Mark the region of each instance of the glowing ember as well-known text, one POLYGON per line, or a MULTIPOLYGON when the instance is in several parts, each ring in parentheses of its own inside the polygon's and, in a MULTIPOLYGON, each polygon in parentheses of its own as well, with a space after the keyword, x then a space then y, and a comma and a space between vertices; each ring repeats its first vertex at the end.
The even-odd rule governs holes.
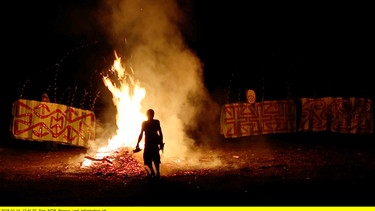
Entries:
POLYGON ((115 136, 108 140, 108 145, 99 149, 93 159, 87 159, 82 163, 82 167, 87 167, 93 164, 93 161, 102 159, 106 159, 112 162, 113 156, 116 152, 121 152, 119 149, 137 145, 136 144, 140 129, 141 122, 145 119, 145 115, 140 111, 141 107, 141 102, 145 96, 146 92, 144 88, 140 87, 139 83, 133 78, 134 74, 133 70, 128 71, 121 62, 121 57, 119 57, 115 51, 115 56, 116 58, 110 70, 117 78, 119 83, 115 83, 107 76, 103 76, 103 81, 107 87, 111 92, 113 96, 113 102, 117 109, 116 122, 118 130, 115 136))
POLYGON ((143 171, 144 174, 144 168, 134 157, 130 151, 124 148, 114 152, 112 154, 101 159, 94 159, 90 158, 90 160, 95 161, 97 161, 90 164, 90 169, 93 173, 98 174, 107 175, 115 173, 116 174, 120 174, 126 176, 131 176, 138 175, 142 174, 143 171))

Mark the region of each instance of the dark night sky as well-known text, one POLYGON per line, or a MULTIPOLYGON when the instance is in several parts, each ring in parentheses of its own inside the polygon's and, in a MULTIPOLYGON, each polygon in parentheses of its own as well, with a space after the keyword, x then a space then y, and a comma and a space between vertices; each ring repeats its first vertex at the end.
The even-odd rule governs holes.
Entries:
MULTIPOLYGON (((295 86, 319 86, 326 85, 337 86, 330 88, 338 94, 344 94, 339 89, 352 89, 350 83, 363 80, 367 83, 369 79, 367 75, 374 67, 371 61, 373 57, 373 45, 372 41, 374 33, 371 29, 373 25, 374 15, 369 10, 369 5, 349 4, 273 4, 269 3, 261 4, 235 0, 229 2, 191 1, 194 8, 188 15, 194 27, 185 31, 187 43, 195 50, 205 66, 205 82, 210 90, 226 86, 230 79, 247 88, 258 88, 263 86, 260 81, 264 81, 265 88, 271 89, 272 84, 282 83, 288 80, 295 86)), ((18 76, 20 71, 33 75, 36 71, 44 71, 73 51, 78 54, 90 48, 96 48, 100 45, 105 45, 105 40, 89 17, 90 9, 95 10, 95 1, 91 0, 73 1, 68 0, 36 3, 28 1, 24 3, 15 3, 11 6, 15 13, 11 22, 4 18, 6 28, 5 33, 8 55, 6 61, 11 62, 14 72, 18 76), (75 8, 79 8, 81 15, 78 20, 71 20, 70 12, 75 8), (70 25, 81 26, 72 29, 70 25)), ((308 87, 303 87, 304 90, 309 91, 308 87)), ((308 97, 312 93, 305 93, 308 97)))
POLYGON ((198 51, 205 62, 207 70, 206 74, 208 85, 219 86, 226 83, 231 77, 238 82, 238 86, 258 89, 263 86, 261 82, 264 78, 264 87, 268 93, 266 97, 282 98, 286 93, 276 93, 285 90, 285 85, 288 80, 298 97, 318 97, 330 95, 339 96, 373 96, 372 80, 367 76, 374 67, 372 60, 374 47, 372 39, 374 33, 371 28, 374 18, 365 5, 324 4, 310 5, 255 5, 242 3, 230 5, 224 3, 217 8, 205 4, 198 8, 199 17, 203 17, 210 8, 211 14, 199 19, 197 32, 198 42, 198 51), (219 71, 210 71, 222 69, 224 77, 211 77, 219 71))
MULTIPOLYGON (((254 89, 259 95, 264 94, 266 99, 282 99, 286 97, 287 86, 289 85, 295 97, 350 96, 374 98, 372 72, 374 68, 373 60, 374 56, 373 29, 375 17, 369 5, 351 2, 335 4, 331 3, 274 4, 270 2, 262 4, 235 0, 226 2, 218 1, 198 1, 188 1, 192 8, 188 15, 193 27, 183 31, 187 42, 204 63, 204 80, 210 92, 215 93, 228 89, 229 85, 235 90, 254 89)), ((5 102, 0 109, 7 112, 2 117, 8 117, 12 102, 16 99, 25 80, 33 78, 42 87, 44 79, 39 76, 56 69, 55 63, 67 67, 58 67, 76 71, 77 78, 65 81, 72 83, 90 83, 81 79, 79 69, 97 67, 99 72, 100 67, 113 62, 105 56, 111 54, 112 50, 90 17, 96 6, 97 0, 45 1, 15 1, 8 4, 7 8, 8 12, 2 14, 3 60, 3 79, 2 87, 6 92, 5 102), (75 10, 77 19, 72 20, 71 10, 75 10), (103 54, 91 55, 93 51, 98 52, 98 48, 103 54), (70 28, 71 24, 80 27, 70 28)))

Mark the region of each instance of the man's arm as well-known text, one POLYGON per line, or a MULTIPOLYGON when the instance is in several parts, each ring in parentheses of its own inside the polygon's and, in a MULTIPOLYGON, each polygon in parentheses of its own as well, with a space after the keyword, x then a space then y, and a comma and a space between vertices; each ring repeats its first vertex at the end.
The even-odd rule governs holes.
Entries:
POLYGON ((165 143, 163 141, 163 133, 160 125, 160 121, 159 123, 159 127, 158 131, 159 135, 159 146, 160 150, 164 150, 164 145, 165 143))
POLYGON ((159 134, 161 143, 163 143, 163 134, 161 129, 160 127, 159 134))
POLYGON ((143 131, 142 131, 139 136, 138 139, 136 146, 136 148, 139 148, 139 144, 142 139, 143 135, 143 131))
POLYGON ((142 124, 140 134, 139 133, 137 144, 136 143, 136 148, 139 148, 139 144, 143 137, 144 127, 142 122, 142 124))

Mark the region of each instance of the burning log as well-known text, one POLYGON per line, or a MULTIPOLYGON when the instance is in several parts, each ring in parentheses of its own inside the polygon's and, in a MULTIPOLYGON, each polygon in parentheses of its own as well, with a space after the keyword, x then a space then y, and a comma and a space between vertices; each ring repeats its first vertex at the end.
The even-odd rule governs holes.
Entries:
POLYGON ((112 164, 112 161, 111 161, 106 157, 100 159, 91 157, 89 156, 85 156, 85 158, 93 161, 103 161, 101 162, 105 161, 108 162, 112 164))

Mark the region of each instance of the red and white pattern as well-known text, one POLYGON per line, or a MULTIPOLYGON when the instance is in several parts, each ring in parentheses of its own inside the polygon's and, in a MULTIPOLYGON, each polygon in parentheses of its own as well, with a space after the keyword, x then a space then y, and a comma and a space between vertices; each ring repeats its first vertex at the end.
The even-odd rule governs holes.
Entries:
POLYGON ((281 101, 267 101, 259 103, 240 103, 226 104, 222 107, 221 120, 221 133, 227 138, 234 138, 244 136, 277 133, 288 133, 296 131, 296 112, 294 100, 283 100, 281 101))
POLYGON ((246 136, 275 133, 291 133, 296 132, 296 123, 298 118, 298 131, 318 132, 323 131, 343 133, 362 134, 373 134, 373 118, 372 103, 370 99, 358 98, 325 97, 316 99, 310 98, 304 98, 300 99, 298 109, 295 102, 291 100, 271 101, 267 101, 259 103, 238 103, 226 104, 222 107, 221 116, 221 132, 225 138, 234 138, 246 136))
POLYGON ((36 141, 52 141, 72 145, 87 147, 91 141, 95 141, 95 115, 92 111, 75 108, 60 104, 21 99, 13 103, 13 111, 12 109, 13 119, 11 128, 12 134, 15 138, 36 141))

